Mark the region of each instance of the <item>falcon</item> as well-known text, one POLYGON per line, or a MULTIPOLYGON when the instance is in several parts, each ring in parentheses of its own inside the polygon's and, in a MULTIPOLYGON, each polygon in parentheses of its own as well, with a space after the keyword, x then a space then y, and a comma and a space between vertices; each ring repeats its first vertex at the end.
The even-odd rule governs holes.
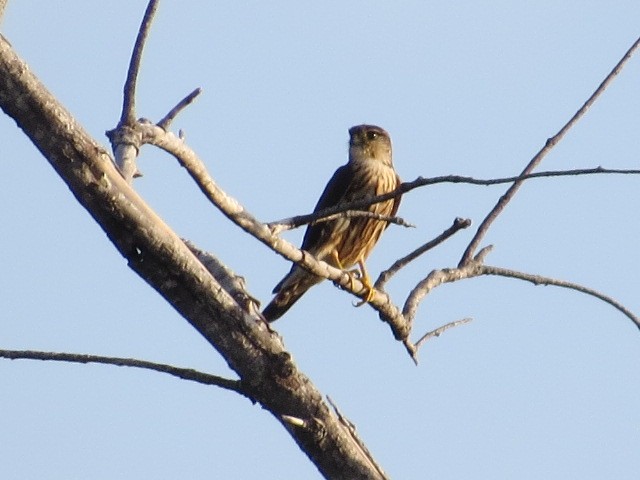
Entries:
MULTIPOLYGON (((336 170, 323 192, 315 208, 314 212, 391 192, 399 186, 401 181, 393 166, 391 140, 389 134, 381 127, 370 125, 359 125, 350 128, 349 155, 348 162, 336 170)), ((388 225, 387 221, 360 216, 349 218, 343 217, 308 225, 301 248, 333 267, 348 270, 357 265, 356 271, 365 287, 363 294, 364 302, 370 301, 373 294, 373 288, 364 263, 388 225)), ((266 320, 270 322, 277 320, 310 288, 325 279, 308 271, 298 264, 294 264, 289 272, 276 286, 272 292, 276 295, 262 313, 266 320)), ((363 210, 387 217, 394 217, 400 204, 400 196, 368 206, 363 210)))

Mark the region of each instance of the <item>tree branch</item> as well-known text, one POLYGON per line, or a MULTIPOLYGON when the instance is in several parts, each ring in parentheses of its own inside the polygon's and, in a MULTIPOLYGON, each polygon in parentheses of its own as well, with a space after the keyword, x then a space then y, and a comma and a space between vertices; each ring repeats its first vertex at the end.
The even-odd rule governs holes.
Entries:
POLYGON ((189 174, 209 201, 236 225, 288 260, 296 262, 313 273, 336 283, 356 296, 366 288, 360 280, 340 269, 331 266, 324 262, 318 260, 310 254, 299 249, 289 242, 273 234, 267 225, 260 222, 252 215, 234 198, 230 196, 218 186, 208 172, 203 162, 193 150, 171 132, 167 132, 152 123, 139 123, 137 125, 142 138, 142 142, 154 145, 173 155, 189 174))
POLYGON ((201 94, 202 90, 201 88, 196 88, 189 94, 185 97, 174 107, 159 121, 157 125, 165 130, 167 130, 171 123, 177 116, 180 112, 188 106, 201 94))
POLYGON ((592 168, 535 172, 522 175, 492 179, 477 179, 473 177, 457 175, 450 175, 427 178, 421 176, 412 181, 401 183, 395 191, 325 209, 319 212, 299 215, 268 223, 274 230, 274 235, 285 229, 298 227, 325 218, 348 211, 360 211, 368 206, 388 200, 404 194, 421 187, 443 183, 464 184, 483 186, 488 186, 511 183, 518 181, 551 177, 578 176, 600 174, 616 174, 635 175, 640 174, 640 169, 612 169, 599 166, 592 168))
POLYGON ((470 318, 466 318, 459 320, 445 324, 440 327, 425 334, 415 343, 415 348, 418 349, 428 340, 434 337, 438 337, 447 330, 464 324, 470 323, 473 320, 470 318))
POLYGON ((640 169, 610 169, 600 166, 592 168, 563 170, 534 172, 529 174, 491 179, 477 179, 472 177, 456 175, 451 175, 428 178, 419 177, 415 180, 411 182, 406 182, 402 184, 402 191, 405 193, 419 187, 443 183, 466 184, 484 186, 489 186, 503 184, 532 179, 573 176, 580 176, 598 174, 627 174, 635 175, 640 174, 640 169))
POLYGON ((420 256, 424 253, 434 248, 445 241, 459 231, 468 227, 472 224, 470 219, 456 218, 451 226, 446 230, 432 240, 419 247, 412 252, 396 261, 392 266, 380 274, 374 285, 375 288, 382 290, 385 284, 401 269, 420 256))
MULTIPOLYGON (((239 304, 209 272, 180 239, 143 201, 117 171, 108 153, 80 127, 72 116, 44 87, 6 41, 0 38, 0 107, 13 119, 56 170, 78 201, 91 214, 132 268, 156 290, 218 351, 237 374, 247 394, 256 400, 282 424, 323 475, 329 478, 376 479, 386 478, 371 467, 371 462, 352 439, 352 435, 336 417, 313 384, 296 366, 279 338, 261 318, 239 304), (317 427, 311 428, 294 427, 283 420, 283 415, 306 419, 317 427)), ((270 235, 267 226, 261 230, 266 237, 270 235)))
POLYGON ((482 249, 473 260, 460 267, 454 268, 446 268, 432 271, 412 289, 405 302, 402 313, 410 329, 417 312, 418 307, 423 298, 435 288, 443 284, 457 281, 477 276, 479 269, 482 265, 485 258, 491 250, 493 246, 489 246, 482 249))
POLYGON ((92 363, 131 367, 156 371, 169 374, 182 379, 215 386, 238 393, 252 400, 243 389, 240 381, 229 379, 214 375, 201 372, 193 369, 181 368, 169 365, 130 358, 112 357, 84 354, 78 354, 23 350, 12 350, 0 349, 0 357, 13 360, 18 359, 29 359, 34 360, 67 362, 87 364, 92 363))
POLYGON ((338 218, 346 218, 365 217, 388 222, 409 228, 415 228, 415 225, 407 222, 402 217, 391 217, 368 211, 356 210, 349 210, 341 212, 327 215, 321 211, 308 215, 288 218, 268 223, 267 224, 273 234, 277 235, 283 231, 294 229, 307 224, 312 225, 337 219, 338 218))
POLYGON ((573 290, 592 296, 612 306, 629 318, 640 329, 640 318, 634 314, 622 304, 611 297, 604 294, 594 289, 575 283, 543 276, 530 274, 526 273, 494 266, 483 265, 479 268, 478 275, 492 275, 518 279, 533 283, 535 285, 549 285, 556 286, 573 290))
POLYGON ((8 0, 0 0, 0 24, 1 24, 5 10, 6 6, 7 6, 8 0))
MULTIPOLYGON (((558 132, 555 136, 547 140, 545 145, 532 159, 522 171, 521 176, 528 175, 538 166, 546 155, 562 140, 565 135, 584 115, 593 104, 606 89, 622 69, 631 57, 640 46, 640 38, 638 38, 594 92, 584 104, 558 132)), ((471 261, 473 255, 491 225, 515 195, 525 180, 518 179, 513 184, 499 200, 480 225, 474 236, 460 259, 459 266, 462 266, 471 261)))
POLYGON ((120 119, 116 128, 106 133, 112 145, 116 166, 127 183, 131 183, 135 177, 142 176, 137 168, 136 161, 141 145, 138 133, 133 127, 136 122, 135 103, 136 85, 140 67, 143 49, 159 2, 158 0, 149 0, 136 40, 132 54, 123 91, 123 105, 120 119))
POLYGON ((136 121, 135 104, 136 85, 141 63, 142 54, 151 25, 160 0, 150 0, 147 6, 135 43, 131 58, 123 91, 123 105, 119 125, 131 125, 136 121))
MULTIPOLYGON (((289 242, 273 234, 267 225, 263 224, 256 219, 235 199, 219 188, 207 171, 203 161, 183 141, 174 135, 149 122, 145 123, 138 122, 137 126, 140 130, 143 143, 153 144, 174 156, 187 171, 210 202, 235 224, 277 253, 289 260, 297 263, 312 273, 332 281, 355 296, 361 297, 369 292, 361 280, 340 269, 333 267, 322 261, 318 261, 313 255, 299 249, 289 242)), ((395 338, 402 341, 407 338, 409 331, 400 311, 391 301, 390 297, 385 292, 374 290, 373 298, 367 303, 379 312, 380 318, 390 326, 395 338)), ((412 348, 406 344, 408 351, 412 348)))
MULTIPOLYGON (((633 321, 636 326, 640 329, 640 317, 634 314, 622 304, 611 297, 595 290, 575 283, 542 276, 529 274, 499 267, 485 265, 484 260, 493 247, 489 246, 484 248, 470 261, 459 267, 434 270, 426 277, 416 285, 409 295, 405 303, 402 314, 406 321, 410 330, 418 307, 423 298, 435 288, 443 284, 458 281, 483 275, 493 275, 519 279, 539 285, 552 285, 570 289, 595 297, 611 305, 633 321)), ((414 344, 415 352, 426 339, 439 335, 442 331, 467 321, 457 321, 428 333, 414 344)), ((413 361, 417 361, 415 355, 413 361)))
MULTIPOLYGON (((251 215, 233 198, 220 189, 208 173, 204 164, 198 157, 181 139, 149 122, 137 123, 143 142, 155 145, 173 155, 187 171, 208 199, 233 222, 273 250, 289 260, 296 262, 315 274, 331 280, 339 286, 357 296, 366 290, 360 281, 342 271, 316 259, 312 256, 273 234, 267 225, 261 223, 251 215)), ((419 303, 431 290, 439 285, 477 276, 480 274, 478 270, 490 248, 484 248, 469 265, 451 269, 435 270, 415 287, 409 295, 401 312, 383 290, 375 290, 370 306, 378 311, 380 318, 389 325, 396 339, 401 341, 412 358, 417 362, 417 347, 408 339, 419 303)), ((410 261, 466 226, 468 221, 460 220, 431 242, 426 244, 399 261, 401 269, 403 261, 410 261)), ((604 173, 603 169, 591 169, 591 173, 604 173)), ((390 198, 398 194, 393 192, 387 196, 390 198)), ((319 213, 324 218, 328 210, 319 213)))

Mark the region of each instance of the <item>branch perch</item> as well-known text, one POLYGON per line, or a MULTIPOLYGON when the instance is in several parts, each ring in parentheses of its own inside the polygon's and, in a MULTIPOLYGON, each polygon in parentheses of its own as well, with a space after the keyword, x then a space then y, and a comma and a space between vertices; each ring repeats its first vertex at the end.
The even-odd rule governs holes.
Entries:
POLYGON ((70 114, 44 87, 6 41, 0 37, 0 107, 15 121, 51 164, 65 182, 80 204, 84 206, 105 232, 131 268, 164 297, 225 359, 228 364, 237 374, 246 392, 281 422, 323 475, 330 478, 377 479, 387 478, 371 468, 370 461, 351 439, 351 435, 335 416, 311 381, 298 369, 278 337, 259 316, 247 312, 202 264, 175 233, 150 209, 118 172, 109 154, 81 128, 70 114), (297 429, 282 423, 281 414, 299 418, 314 418, 322 428, 322 438, 305 429, 297 429))

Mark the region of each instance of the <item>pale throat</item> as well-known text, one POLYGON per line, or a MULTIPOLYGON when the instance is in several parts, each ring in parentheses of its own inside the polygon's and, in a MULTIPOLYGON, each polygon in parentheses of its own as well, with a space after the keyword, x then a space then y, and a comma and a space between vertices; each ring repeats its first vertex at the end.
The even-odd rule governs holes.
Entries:
POLYGON ((369 163, 371 167, 392 168, 391 154, 391 150, 386 148, 377 148, 372 151, 372 149, 365 149, 361 147, 350 147, 349 156, 350 162, 358 164, 369 163))

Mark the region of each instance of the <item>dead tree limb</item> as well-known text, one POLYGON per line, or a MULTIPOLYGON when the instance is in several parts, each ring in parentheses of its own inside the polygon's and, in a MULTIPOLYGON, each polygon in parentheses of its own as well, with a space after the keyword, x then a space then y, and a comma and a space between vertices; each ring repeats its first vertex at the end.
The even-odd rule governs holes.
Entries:
POLYGON ((277 335, 256 314, 246 311, 221 285, 193 254, 185 244, 147 205, 121 176, 108 153, 81 127, 69 113, 43 86, 5 40, 0 37, 0 106, 6 114, 12 117, 66 183, 77 200, 93 217, 126 260, 131 268, 164 297, 225 359, 237 374, 245 390, 281 423, 322 473, 329 478, 377 479, 384 478, 374 460, 366 455, 349 430, 336 416, 323 399, 321 394, 304 374, 299 371, 277 335), (307 426, 296 426, 284 420, 285 415, 305 420, 307 426))

